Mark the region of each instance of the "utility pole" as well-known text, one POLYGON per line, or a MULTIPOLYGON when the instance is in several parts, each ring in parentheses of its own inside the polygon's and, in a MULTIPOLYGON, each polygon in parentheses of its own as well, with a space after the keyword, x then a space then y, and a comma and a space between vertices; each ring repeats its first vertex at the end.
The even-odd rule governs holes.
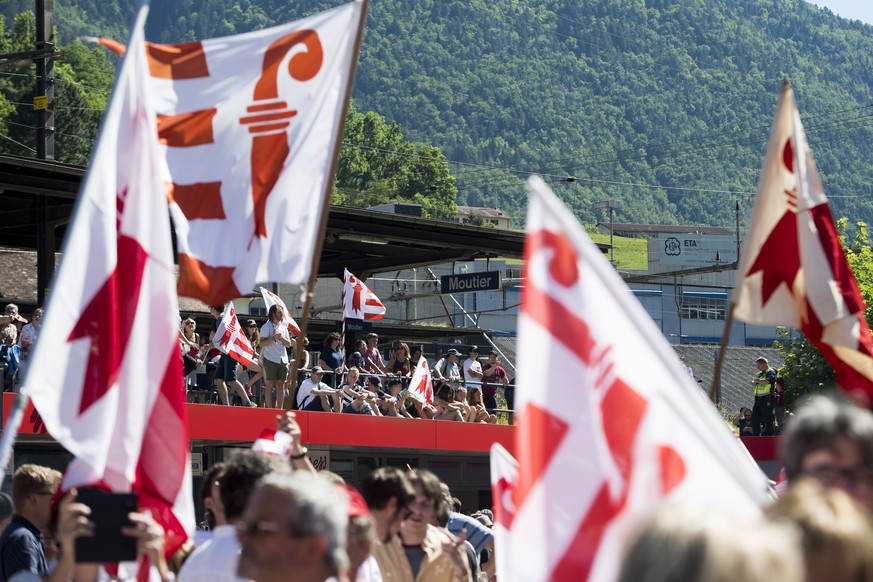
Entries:
POLYGON ((615 200, 610 200, 602 202, 598 202, 594 204, 594 209, 609 209, 610 234, 610 261, 614 267, 615 266, 613 237, 613 211, 620 206, 620 202, 615 200))
POLYGON ((38 159, 55 160, 54 139, 54 111, 55 107, 54 98, 54 80, 53 63, 54 59, 53 14, 53 8, 54 0, 36 0, 36 51, 42 54, 36 59, 37 71, 37 80, 36 95, 34 99, 34 107, 36 111, 37 140, 36 138, 37 155, 38 159))

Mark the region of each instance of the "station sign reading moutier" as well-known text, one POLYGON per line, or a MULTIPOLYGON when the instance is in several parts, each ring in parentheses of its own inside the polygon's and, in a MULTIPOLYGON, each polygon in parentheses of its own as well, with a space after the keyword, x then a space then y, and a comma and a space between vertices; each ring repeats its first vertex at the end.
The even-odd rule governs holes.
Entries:
POLYGON ((501 283, 502 273, 499 271, 486 271, 473 273, 446 275, 441 277, 441 294, 447 294, 462 293, 482 291, 491 291, 501 289, 501 283))

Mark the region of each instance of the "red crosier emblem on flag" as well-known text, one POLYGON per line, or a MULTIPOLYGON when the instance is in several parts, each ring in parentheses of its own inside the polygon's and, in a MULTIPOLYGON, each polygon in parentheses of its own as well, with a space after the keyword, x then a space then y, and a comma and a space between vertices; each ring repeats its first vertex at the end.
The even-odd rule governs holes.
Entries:
POLYGON ((310 29, 289 34, 276 41, 268 48, 263 61, 262 74, 254 90, 255 103, 246 109, 251 115, 240 118, 240 124, 249 125, 248 130, 253 136, 251 159, 252 198, 255 210, 255 236, 265 237, 267 233, 264 218, 267 198, 273 189, 289 154, 287 130, 290 124, 289 120, 298 113, 294 110, 289 110, 286 101, 278 101, 277 77, 282 60, 295 45, 304 44, 307 50, 299 53, 290 59, 288 70, 291 77, 299 81, 310 81, 320 70, 323 59, 322 47, 317 33, 310 29))
POLYGON ((226 303, 261 281, 298 284, 309 280, 316 243, 330 191, 341 126, 344 119, 357 44, 363 24, 364 2, 355 1, 295 22, 234 36, 173 45, 148 45, 149 65, 160 138, 165 159, 164 178, 177 238, 180 293, 214 305, 226 303))

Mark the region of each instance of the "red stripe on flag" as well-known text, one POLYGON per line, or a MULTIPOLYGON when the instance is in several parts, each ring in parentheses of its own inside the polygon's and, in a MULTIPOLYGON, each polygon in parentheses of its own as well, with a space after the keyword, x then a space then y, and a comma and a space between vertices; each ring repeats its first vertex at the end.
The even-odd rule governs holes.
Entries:
POLYGON ((170 79, 190 79, 208 77, 209 73, 204 50, 200 42, 176 44, 164 44, 146 43, 148 62, 150 75, 157 78, 170 79))
POLYGON ((154 517, 163 527, 166 533, 165 552, 168 557, 174 554, 188 538, 184 528, 172 510, 182 487, 183 480, 187 478, 188 442, 181 360, 176 354, 172 353, 161 381, 160 390, 146 427, 137 468, 137 477, 133 489, 138 492, 141 509, 151 509, 154 517))
POLYGON ((168 191, 169 200, 176 202, 188 220, 203 219, 211 219, 222 220, 226 218, 221 195, 222 182, 203 182, 191 184, 180 184, 172 183, 168 191))
POLYGON ((214 142, 213 129, 213 120, 217 112, 215 108, 171 115, 157 115, 158 134, 160 143, 172 147, 187 147, 210 144, 214 142))
POLYGON ((540 480, 569 429, 568 424, 548 411, 533 404, 529 403, 525 408, 521 417, 524 421, 519 424, 517 440, 519 466, 525 468, 520 471, 515 493, 515 500, 517 511, 519 511, 528 495, 540 480))
POLYGON ((179 278, 177 288, 179 295, 196 298, 209 305, 221 305, 242 295, 233 279, 234 267, 214 267, 206 264, 192 256, 184 253, 179 253, 178 257, 179 269, 179 278))

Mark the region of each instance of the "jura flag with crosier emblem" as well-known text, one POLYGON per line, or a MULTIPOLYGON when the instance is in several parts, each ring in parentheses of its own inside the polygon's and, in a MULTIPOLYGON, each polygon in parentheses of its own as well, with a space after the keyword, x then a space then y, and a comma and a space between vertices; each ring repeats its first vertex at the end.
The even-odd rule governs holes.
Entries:
POLYGON ((744 245, 733 296, 735 318, 749 323, 767 325, 784 325, 800 329, 828 361, 835 371, 837 385, 859 404, 867 408, 873 399, 873 340, 864 316, 865 306, 856 281, 846 259, 794 100, 792 88, 785 82, 778 103, 753 211, 744 245))
POLYGON ((386 308, 379 298, 373 293, 368 288, 362 281, 346 269, 344 275, 343 302, 343 317, 362 320, 382 320, 386 312, 386 308))
POLYGON ((179 352, 178 308, 170 227, 160 168, 160 155, 150 92, 143 28, 148 8, 141 7, 131 33, 129 49, 122 63, 81 192, 35 350, 23 384, 50 434, 75 457, 66 471, 62 488, 98 484, 117 492, 137 492, 141 509, 150 509, 165 529, 167 555, 176 552, 194 530, 194 516, 181 359, 179 352))
POLYGON ((180 271, 179 292, 216 306, 247 292, 259 281, 302 283, 308 280, 338 139, 364 3, 359 0, 289 24, 234 36, 172 45, 148 44, 148 60, 159 135, 166 161, 165 183, 177 236, 180 271))
POLYGON ((277 305, 282 308, 284 315, 283 321, 288 327, 289 332, 294 336, 298 336, 301 332, 299 326, 294 318, 279 295, 270 291, 263 287, 259 287, 265 304, 265 307, 268 313, 270 308, 274 305, 277 305))
POLYGON ((213 339, 213 344, 223 352, 242 365, 248 367, 253 363, 254 351, 239 323, 233 304, 229 302, 225 307, 224 312, 213 339))
POLYGON ((434 395, 432 379, 427 361, 423 356, 419 360, 409 384, 408 391, 409 396, 424 404, 432 404, 434 395))
POLYGON ((519 466, 508 546, 509 568, 497 574, 501 580, 553 581, 615 580, 624 542, 642 517, 665 500, 690 498, 753 515, 767 499, 768 481, 682 366, 672 349, 616 272, 590 240, 578 222, 538 177, 527 181, 530 193, 525 250, 525 270, 519 321, 519 353, 547 353, 547 362, 522 360, 518 367, 516 408, 519 422, 515 448, 519 466))

